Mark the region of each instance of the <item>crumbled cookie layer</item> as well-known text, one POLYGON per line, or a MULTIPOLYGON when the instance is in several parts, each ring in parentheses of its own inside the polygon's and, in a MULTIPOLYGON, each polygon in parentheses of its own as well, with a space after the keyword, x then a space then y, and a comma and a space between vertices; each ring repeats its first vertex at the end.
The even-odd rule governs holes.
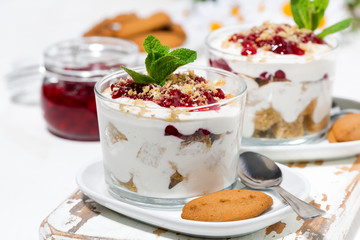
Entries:
POLYGON ((127 182, 123 182, 119 180, 116 181, 122 186, 133 192, 137 192, 137 188, 133 181, 133 175, 131 172, 130 176, 131 174, 131 177, 129 181, 127 182))
POLYGON ((307 133, 311 133, 318 132, 326 128, 329 121, 329 115, 325 116, 319 123, 314 122, 313 115, 317 100, 313 99, 295 121, 289 123, 284 120, 279 113, 275 111, 272 107, 260 111, 256 113, 254 120, 255 129, 253 137, 262 138, 269 138, 284 139, 300 137, 307 133))

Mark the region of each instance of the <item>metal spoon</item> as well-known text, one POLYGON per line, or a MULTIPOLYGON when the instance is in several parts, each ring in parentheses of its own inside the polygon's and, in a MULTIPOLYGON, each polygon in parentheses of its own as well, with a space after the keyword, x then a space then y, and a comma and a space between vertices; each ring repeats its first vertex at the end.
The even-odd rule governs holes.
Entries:
POLYGON ((326 212, 320 209, 301 200, 288 192, 278 185, 282 182, 282 173, 279 167, 273 161, 266 157, 260 154, 253 152, 245 152, 240 155, 239 162, 238 173, 242 183, 246 186, 255 189, 264 189, 271 188, 275 190, 293 209, 298 215, 300 217, 304 219, 310 219, 324 215, 326 212))

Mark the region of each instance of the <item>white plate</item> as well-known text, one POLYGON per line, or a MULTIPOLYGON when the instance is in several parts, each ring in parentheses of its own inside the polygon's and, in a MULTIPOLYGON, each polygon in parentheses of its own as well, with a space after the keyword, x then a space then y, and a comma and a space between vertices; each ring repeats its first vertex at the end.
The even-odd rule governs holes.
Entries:
POLYGON ((311 161, 322 160, 329 160, 343 158, 356 155, 360 153, 360 141, 345 142, 339 143, 329 143, 326 139, 320 142, 315 144, 308 144, 293 146, 245 146, 241 147, 241 151, 251 151, 259 153, 264 155, 270 158, 275 161, 280 162, 299 162, 307 160, 311 161))
MULTIPOLYGON (((240 151, 251 151, 260 153, 278 162, 289 162, 287 161, 297 162, 307 160, 315 161, 318 160, 329 160, 348 157, 353 156, 360 153, 360 141, 345 142, 339 143, 330 143, 325 139, 320 142, 311 144, 294 145, 288 146, 242 146, 240 151)), ((342 109, 360 109, 360 103, 355 101, 350 100, 341 98, 333 98, 334 102, 342 109)))
MULTIPOLYGON (((103 167, 102 162, 95 162, 83 168, 78 174, 76 178, 80 190, 90 198, 102 205, 117 212, 139 221, 177 232, 195 236, 214 237, 226 237, 244 235, 259 230, 279 221, 292 212, 291 208, 283 203, 279 196, 274 192, 270 190, 265 192, 273 198, 274 204, 270 209, 261 215, 255 218, 240 221, 224 222, 200 222, 181 219, 181 209, 168 210, 144 208, 117 200, 108 193, 104 178, 103 167)), ((309 195, 310 189, 310 184, 304 177, 295 171, 283 165, 278 164, 282 171, 284 179, 281 186, 299 198, 304 199, 309 195)))

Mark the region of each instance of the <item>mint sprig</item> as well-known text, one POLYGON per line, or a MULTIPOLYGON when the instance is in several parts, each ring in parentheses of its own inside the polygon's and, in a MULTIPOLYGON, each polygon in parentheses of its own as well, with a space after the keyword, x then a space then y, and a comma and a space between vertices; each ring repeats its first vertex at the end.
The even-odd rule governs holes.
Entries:
POLYGON ((145 50, 148 54, 145 61, 146 68, 148 75, 139 73, 125 67, 121 66, 133 79, 137 83, 154 83, 158 85, 163 86, 168 76, 172 73, 178 68, 182 66, 195 61, 197 57, 196 51, 184 48, 176 49, 170 52, 169 46, 163 45, 161 43, 157 38, 151 35, 148 35, 143 44, 145 50))
MULTIPOLYGON (((308 29, 313 31, 318 28, 321 21, 324 16, 325 11, 328 6, 329 0, 291 0, 291 9, 294 21, 298 26, 299 28, 303 28, 308 29)), ((317 36, 323 38, 328 35, 342 30, 350 26, 352 19, 350 18, 344 20, 329 27, 317 36)))

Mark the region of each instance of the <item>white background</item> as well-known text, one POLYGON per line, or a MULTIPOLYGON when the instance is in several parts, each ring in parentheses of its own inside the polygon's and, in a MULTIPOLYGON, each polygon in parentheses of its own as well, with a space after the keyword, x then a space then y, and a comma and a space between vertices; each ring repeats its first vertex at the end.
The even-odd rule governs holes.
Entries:
MULTIPOLYGON (((0 225, 1 239, 38 239, 38 229, 41 221, 67 197, 76 190, 76 184, 74 178, 79 168, 85 164, 100 159, 100 148, 99 143, 87 143, 64 140, 53 136, 47 132, 39 105, 31 106, 12 104, 9 100, 9 94, 5 80, 4 75, 18 66, 40 62, 41 56, 44 48, 58 41, 78 37, 91 26, 106 17, 110 17, 120 13, 135 12, 145 16, 155 11, 170 9, 175 0, 142 1, 138 0, 78 0, 74 1, 66 0, 0 0, 0 150, 0 225)), ((354 99, 360 101, 360 65, 358 60, 360 53, 360 35, 348 33, 342 35, 338 61, 336 80, 334 84, 334 95, 354 99)), ((349 240, 355 235, 359 220, 357 220, 349 236, 349 240)), ((198 62, 206 64, 205 56, 201 55, 198 62)))

